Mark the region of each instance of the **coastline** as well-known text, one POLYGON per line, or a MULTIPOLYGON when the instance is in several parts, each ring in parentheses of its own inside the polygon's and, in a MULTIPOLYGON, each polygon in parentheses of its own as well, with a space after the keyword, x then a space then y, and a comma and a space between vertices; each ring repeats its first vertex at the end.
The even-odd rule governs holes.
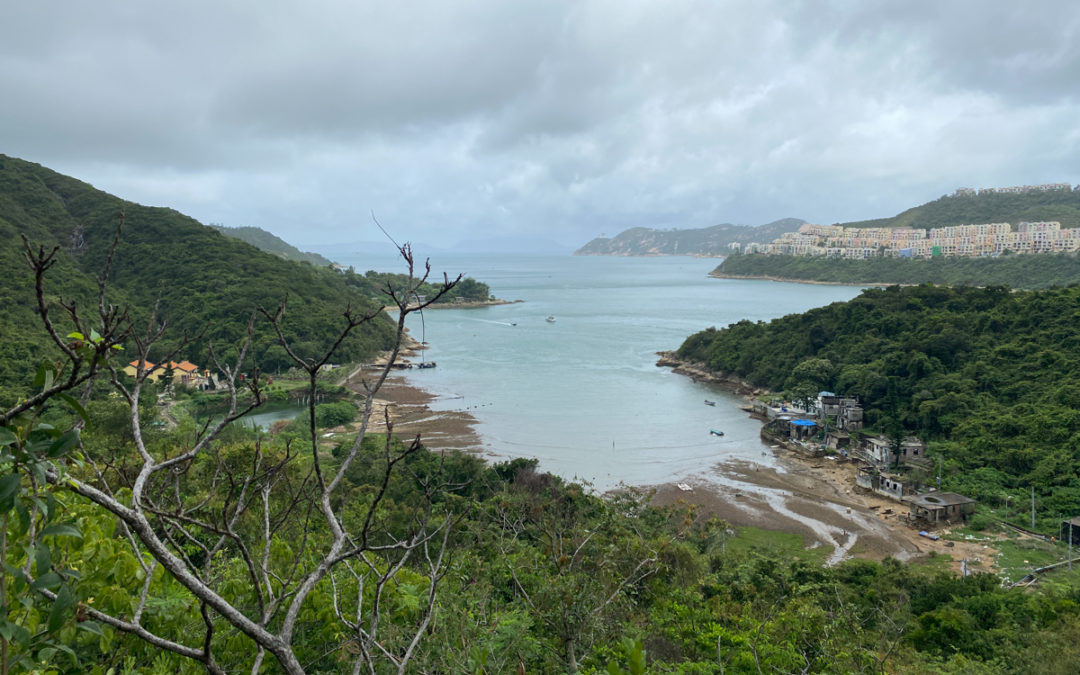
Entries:
MULTIPOLYGON (((743 460, 703 466, 688 482, 636 486, 648 490, 650 503, 659 507, 693 507, 698 518, 719 517, 730 525, 791 533, 803 536, 807 547, 831 546, 830 565, 849 558, 914 560, 934 554, 951 557, 950 567, 959 574, 962 557, 967 559, 969 571, 993 571, 994 551, 981 543, 925 539, 897 517, 904 509, 900 503, 854 488, 858 469, 854 463, 832 459, 803 457, 774 446, 769 449, 779 466, 765 466, 743 460)), ((378 433, 385 432, 384 415, 388 412, 394 432, 406 440, 418 435, 431 450, 457 450, 483 456, 483 442, 476 430, 477 419, 464 410, 434 411, 429 407, 435 396, 408 381, 401 375, 391 375, 379 392, 370 430, 378 433)), ((766 392, 739 378, 712 373, 702 364, 679 359, 669 352, 660 352, 657 364, 698 381, 716 383, 735 394, 749 398, 766 392)), ((356 369, 344 382, 350 389, 362 395, 364 378, 372 374, 371 365, 356 369)), ((415 340, 402 351, 403 356, 416 356, 415 340)))
MULTIPOLYGON (((385 433, 388 419, 393 432, 404 440, 419 437, 427 448, 434 450, 458 450, 476 453, 482 446, 482 440, 474 428, 478 421, 470 414, 462 410, 435 411, 429 406, 437 397, 420 387, 410 384, 402 374, 390 374, 376 394, 369 430, 375 433, 385 433)), ((389 354, 385 353, 373 361, 359 366, 347 375, 341 383, 363 401, 366 395, 365 383, 376 376, 389 354)), ((398 356, 399 362, 406 362, 427 347, 406 334, 398 356)))
POLYGON ((659 367, 672 367, 672 372, 689 377, 696 382, 706 382, 719 385, 726 390, 732 393, 749 398, 767 393, 766 391, 737 376, 724 373, 719 373, 709 370, 705 363, 679 358, 674 351, 663 351, 655 353, 660 357, 655 365, 659 367))
MULTIPOLYGON (((444 309, 469 309, 523 303, 522 299, 512 300, 495 299, 493 300, 473 301, 445 303, 433 303, 423 308, 429 310, 444 309)), ((389 312, 398 311, 398 306, 384 306, 383 310, 389 312)), ((415 305, 410 305, 409 309, 415 309, 415 305)))
POLYGON ((882 286, 908 286, 914 284, 903 284, 895 282, 843 282, 814 280, 780 277, 768 275, 734 275, 714 272, 709 273, 708 277, 724 279, 749 280, 760 280, 787 283, 796 283, 814 285, 850 286, 859 287, 882 286))
MULTIPOLYGON (((949 568, 961 574, 961 559, 967 558, 969 572, 993 571, 996 551, 980 543, 925 539, 897 516, 905 509, 901 503, 856 487, 858 468, 853 461, 834 458, 811 458, 771 445, 770 449, 780 468, 764 467, 752 462, 722 462, 710 467, 715 474, 734 482, 734 486, 710 481, 703 475, 689 484, 664 484, 653 486, 652 503, 658 506, 694 506, 705 517, 718 517, 732 525, 793 533, 803 536, 808 547, 831 546, 833 550, 829 565, 851 557, 878 560, 891 557, 901 560, 913 560, 933 554, 951 557, 949 568)), ((711 372, 704 363, 680 359, 671 352, 659 352, 657 366, 671 367, 672 371, 698 381, 714 383, 749 400, 769 392, 733 375, 711 372)))

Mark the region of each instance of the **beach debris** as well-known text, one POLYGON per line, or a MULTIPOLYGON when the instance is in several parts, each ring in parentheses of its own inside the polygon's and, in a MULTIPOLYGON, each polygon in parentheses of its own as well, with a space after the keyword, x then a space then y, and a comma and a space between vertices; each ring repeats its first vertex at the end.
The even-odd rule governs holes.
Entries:
POLYGON ((685 483, 677 483, 677 487, 682 491, 691 491, 692 489, 693 488, 689 485, 685 483))

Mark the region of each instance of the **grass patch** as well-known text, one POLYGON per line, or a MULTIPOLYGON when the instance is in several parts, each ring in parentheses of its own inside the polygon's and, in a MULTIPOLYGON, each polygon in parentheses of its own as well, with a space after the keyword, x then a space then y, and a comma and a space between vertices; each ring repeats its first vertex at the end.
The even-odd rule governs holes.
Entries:
POLYGON ((808 548, 804 537, 800 535, 751 527, 737 527, 736 536, 727 538, 726 547, 729 554, 741 556, 756 552, 804 561, 813 565, 824 565, 834 548, 826 546, 808 548))
POLYGON ((999 540, 997 547, 999 552, 995 561, 1000 576, 1012 582, 1017 581, 1035 569, 1065 560, 1065 547, 1030 537, 1011 536, 1007 539, 999 540))

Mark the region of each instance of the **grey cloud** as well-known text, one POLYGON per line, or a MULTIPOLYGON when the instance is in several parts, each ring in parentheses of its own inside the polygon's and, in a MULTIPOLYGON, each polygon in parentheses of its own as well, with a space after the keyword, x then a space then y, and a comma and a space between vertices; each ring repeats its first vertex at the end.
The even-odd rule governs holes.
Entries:
POLYGON ((723 222, 758 224, 791 215, 825 222, 885 216, 958 187, 1080 179, 1077 170, 1080 6, 1059 1, 1023 7, 981 2, 745 2, 594 0, 583 2, 416 1, 385 3, 324 0, 300 4, 190 2, 168 7, 111 0, 97 3, 11 3, 0 18, 0 151, 47 164, 130 199, 172 206, 205 221, 261 226, 303 244, 369 237, 371 209, 423 241, 451 243, 485 233, 550 236, 571 245, 630 226, 691 227, 723 222))

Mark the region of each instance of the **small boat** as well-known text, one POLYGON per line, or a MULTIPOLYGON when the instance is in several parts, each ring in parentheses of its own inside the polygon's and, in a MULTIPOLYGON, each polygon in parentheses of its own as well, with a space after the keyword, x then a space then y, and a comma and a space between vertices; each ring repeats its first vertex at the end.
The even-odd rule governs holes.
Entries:
POLYGON ((704 399, 704 403, 709 406, 715 406, 717 402, 710 400, 706 399, 705 401, 704 399))
POLYGON ((711 429, 709 434, 720 437, 724 436, 724 432, 715 429, 711 429))
POLYGON ((422 369, 427 368, 432 368, 436 367, 437 363, 433 361, 431 362, 420 362, 415 366, 422 369))
POLYGON ((553 315, 549 315, 548 317, 547 315, 546 321, 550 323, 554 323, 556 320, 554 316, 553 315))

